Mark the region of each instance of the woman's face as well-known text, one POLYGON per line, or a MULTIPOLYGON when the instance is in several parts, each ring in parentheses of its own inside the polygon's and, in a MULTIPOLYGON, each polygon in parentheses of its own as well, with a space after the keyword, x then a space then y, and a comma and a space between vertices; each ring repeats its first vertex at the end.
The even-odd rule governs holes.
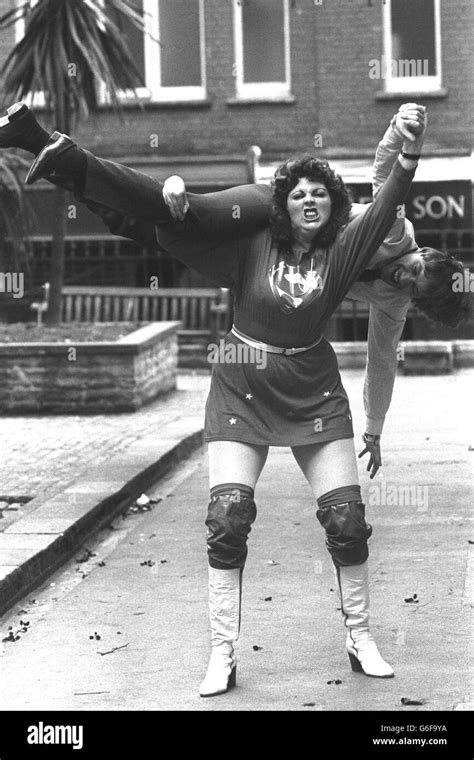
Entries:
POLYGON ((324 183, 310 180, 304 176, 290 192, 287 199, 287 209, 290 217, 293 234, 295 238, 303 240, 311 240, 326 225, 330 218, 332 205, 329 193, 324 183))

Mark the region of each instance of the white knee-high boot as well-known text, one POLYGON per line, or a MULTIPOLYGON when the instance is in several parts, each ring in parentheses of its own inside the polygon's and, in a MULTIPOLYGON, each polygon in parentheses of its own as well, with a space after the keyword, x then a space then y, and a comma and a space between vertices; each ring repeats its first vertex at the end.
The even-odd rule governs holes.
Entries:
POLYGON ((236 684, 236 659, 234 649, 234 645, 238 638, 240 627, 240 613, 242 569, 230 569, 226 570, 218 569, 209 566, 209 608, 211 635, 211 655, 206 675, 200 687, 200 697, 209 697, 224 693, 236 684))
POLYGON ((362 672, 369 676, 385 678, 392 677, 394 673, 390 665, 383 659, 369 630, 369 593, 368 564, 366 560, 363 564, 345 567, 343 566, 336 568, 341 602, 341 610, 348 630, 346 642, 346 646, 352 669, 357 672, 362 672))

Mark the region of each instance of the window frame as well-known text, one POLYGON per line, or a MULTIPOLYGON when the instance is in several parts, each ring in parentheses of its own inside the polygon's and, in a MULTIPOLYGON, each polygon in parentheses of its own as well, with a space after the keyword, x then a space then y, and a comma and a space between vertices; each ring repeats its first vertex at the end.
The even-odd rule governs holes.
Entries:
MULTIPOLYGON (((34 96, 30 93, 22 99, 30 108, 38 109, 42 109, 46 107, 46 100, 44 91, 36 91, 34 96)), ((25 31, 25 18, 19 18, 14 25, 14 44, 16 45, 24 37, 25 31)), ((23 4, 22 0, 15 0, 15 6, 19 7, 23 4)), ((38 0, 31 0, 31 7, 34 7, 38 2, 38 0)))
MULTIPOLYGON (((207 97, 206 70, 205 25, 204 0, 199 0, 199 38, 201 62, 202 84, 198 86, 162 87, 160 82, 161 74, 161 61, 159 39, 159 0, 143 0, 143 9, 147 33, 143 37, 144 50, 145 86, 137 87, 135 91, 129 90, 121 90, 118 94, 119 101, 123 104, 135 102, 135 93, 139 99, 150 103, 171 102, 182 102, 205 101, 207 97)), ((105 106, 110 105, 111 100, 104 82, 100 82, 98 86, 99 94, 98 98, 101 105, 105 106)))
POLYGON ((410 77, 392 76, 391 65, 393 56, 392 43, 392 26, 391 22, 392 0, 387 0, 382 7, 383 19, 383 61, 382 74, 385 84, 384 88, 386 93, 428 93, 442 90, 442 67, 441 44, 441 23, 440 0, 433 0, 434 15, 435 57, 437 74, 433 76, 414 76, 410 77))
POLYGON ((285 81, 272 81, 245 83, 243 80, 244 68, 242 0, 233 0, 234 53, 235 57, 234 69, 236 90, 236 99, 250 101, 276 101, 291 98, 291 73, 290 50, 290 23, 289 0, 279 0, 283 3, 284 39, 285 71, 285 81))
MULTIPOLYGON (((161 63, 160 46, 147 35, 144 40, 145 48, 145 74, 147 85, 151 85, 148 76, 148 72, 154 72, 155 83, 149 89, 151 93, 151 98, 154 102, 167 101, 188 101, 205 100, 207 96, 206 75, 205 17, 204 6, 204 0, 199 0, 199 37, 201 72, 201 85, 189 86, 161 86, 161 63)), ((155 34, 160 40, 159 11, 159 4, 162 0, 143 0, 145 13, 148 9, 153 19, 155 34)))

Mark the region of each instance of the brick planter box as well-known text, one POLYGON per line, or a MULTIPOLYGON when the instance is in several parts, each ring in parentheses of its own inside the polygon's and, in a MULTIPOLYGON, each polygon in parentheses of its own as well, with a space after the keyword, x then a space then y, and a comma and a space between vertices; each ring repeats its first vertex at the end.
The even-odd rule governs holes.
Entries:
POLYGON ((177 330, 182 323, 168 321, 151 323, 115 341, 92 342, 0 343, 0 412, 8 414, 42 413, 73 414, 131 412, 176 387, 178 352, 177 330))

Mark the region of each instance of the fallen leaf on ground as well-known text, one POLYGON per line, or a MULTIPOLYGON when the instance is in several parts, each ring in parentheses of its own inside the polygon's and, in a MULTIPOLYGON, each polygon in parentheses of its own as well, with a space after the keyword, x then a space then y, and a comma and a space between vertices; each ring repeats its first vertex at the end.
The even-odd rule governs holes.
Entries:
POLYGON ((110 650, 103 652, 96 652, 99 654, 103 656, 121 649, 126 647, 130 644, 128 643, 122 646, 114 647, 110 650))
POLYGON ((109 691, 92 691, 88 692, 74 692, 74 695, 93 695, 104 694, 108 694, 111 692, 109 691))
POLYGON ((86 562, 92 557, 96 556, 96 554, 92 552, 88 549, 85 546, 85 553, 78 558, 76 559, 76 563, 82 563, 86 562))
POLYGON ((13 642, 17 641, 21 638, 20 634, 28 632, 30 623, 27 621, 20 620, 20 628, 13 632, 13 626, 8 626, 8 635, 2 639, 2 642, 13 642))
POLYGON ((20 639, 20 636, 18 635, 13 634, 13 633, 11 630, 6 638, 5 636, 2 640, 2 642, 10 642, 10 641, 14 642, 20 639))
POLYGON ((401 704, 406 705, 423 705, 428 701, 424 699, 420 700, 418 700, 405 697, 401 698, 401 704))

